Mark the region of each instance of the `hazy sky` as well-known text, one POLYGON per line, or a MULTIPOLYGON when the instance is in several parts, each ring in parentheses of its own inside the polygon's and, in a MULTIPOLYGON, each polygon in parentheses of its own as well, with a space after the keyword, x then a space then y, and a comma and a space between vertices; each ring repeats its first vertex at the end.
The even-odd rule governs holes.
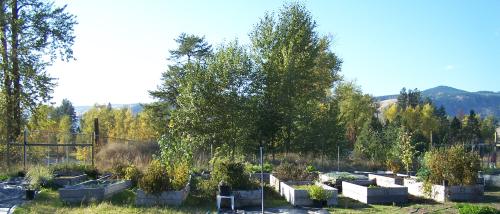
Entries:
MULTIPOLYGON (((446 85, 470 91, 487 90, 500 92, 500 1, 493 0, 465 1, 321 1, 304 1, 318 25, 317 31, 322 35, 332 35, 334 39, 332 50, 343 59, 342 73, 348 80, 356 80, 365 92, 374 95, 397 94, 402 87, 425 89, 440 85, 446 85)), ((249 32, 266 11, 278 11, 284 2, 263 0, 241 1, 176 1, 154 0, 143 1, 119 0, 56 0, 57 5, 67 4, 69 12, 76 15, 79 23, 75 28, 76 40, 74 47, 76 61, 58 62, 48 70, 52 76, 58 78, 58 85, 55 89, 53 101, 58 103, 66 97, 76 105, 91 105, 95 103, 107 103, 120 104, 152 101, 147 92, 158 87, 161 74, 167 66, 168 50, 175 48, 174 38, 183 32, 205 36, 215 47, 222 42, 236 39, 247 45, 249 32)))

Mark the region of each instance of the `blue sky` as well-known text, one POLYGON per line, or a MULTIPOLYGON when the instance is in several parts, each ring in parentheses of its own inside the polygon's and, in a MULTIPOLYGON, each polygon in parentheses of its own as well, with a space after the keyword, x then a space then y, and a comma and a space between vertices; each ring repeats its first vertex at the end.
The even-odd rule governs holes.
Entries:
MULTIPOLYGON (((397 93, 403 87, 425 89, 441 85, 446 85, 470 91, 488 90, 500 92, 500 1, 489 0, 469 1, 326 1, 302 1, 312 14, 318 25, 317 31, 322 35, 332 35, 334 40, 332 50, 344 60, 341 74, 348 80, 355 80, 365 92, 376 96, 397 93)), ((77 38, 74 48, 76 61, 55 63, 48 71, 59 80, 55 89, 53 101, 58 103, 64 98, 68 98, 76 105, 88 105, 111 102, 117 104, 153 101, 146 92, 155 88, 160 82, 160 76, 168 64, 168 50, 175 48, 174 39, 183 32, 205 36, 207 40, 215 46, 221 43, 237 39, 242 43, 248 44, 248 33, 266 12, 278 11, 286 1, 267 1, 263 0, 245 1, 175 1, 153 0, 146 1, 118 0, 111 1, 87 0, 56 0, 57 5, 68 4, 68 11, 76 15, 79 23, 75 29, 77 38)))

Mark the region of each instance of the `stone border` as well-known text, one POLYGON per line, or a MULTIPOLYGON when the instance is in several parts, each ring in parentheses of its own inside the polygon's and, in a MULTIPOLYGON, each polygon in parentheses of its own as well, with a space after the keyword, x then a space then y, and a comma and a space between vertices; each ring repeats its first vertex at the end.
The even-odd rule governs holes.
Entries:
POLYGON ((370 188, 364 185, 377 184, 377 181, 371 180, 366 181, 342 181, 343 195, 366 204, 377 204, 400 203, 406 203, 408 200, 408 188, 403 186, 397 185, 396 184, 386 187, 370 188))
MULTIPOLYGON (((313 205, 313 201, 310 198, 309 194, 307 190, 300 190, 293 188, 293 185, 308 185, 313 183, 309 181, 300 181, 296 182, 280 182, 280 191, 288 202, 289 202, 294 206, 309 206, 313 205)), ((321 183, 315 183, 315 185, 318 185, 327 191, 331 192, 332 196, 327 202, 327 206, 338 205, 338 193, 337 189, 321 183)))
POLYGON ((152 206, 161 205, 159 206, 168 205, 180 206, 186 199, 189 193, 190 189, 190 184, 191 178, 190 176, 188 182, 183 189, 175 191, 165 191, 158 194, 153 194, 147 193, 142 190, 138 189, 137 191, 135 203, 138 206, 152 206))
POLYGON ((115 194, 123 191, 131 186, 131 180, 123 180, 108 184, 104 186, 98 187, 89 187, 86 185, 96 184, 97 182, 95 179, 90 181, 84 182, 76 185, 70 186, 65 187, 58 190, 60 198, 63 202, 70 203, 77 203, 86 202, 101 201, 105 199, 110 197, 115 194))
POLYGON ((409 194, 414 196, 428 198, 434 200, 438 202, 455 201, 477 201, 481 199, 484 194, 484 185, 454 186, 432 185, 431 195, 430 196, 424 193, 423 186, 423 182, 418 182, 413 178, 408 179, 404 179, 404 186, 408 187, 409 194))

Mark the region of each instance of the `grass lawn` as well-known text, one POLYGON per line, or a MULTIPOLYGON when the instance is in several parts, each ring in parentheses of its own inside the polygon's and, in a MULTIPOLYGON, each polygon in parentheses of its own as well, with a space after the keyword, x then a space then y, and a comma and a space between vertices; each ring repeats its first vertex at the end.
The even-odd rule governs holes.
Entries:
MULTIPOLYGON (((125 214, 130 213, 200 213, 215 212, 215 200, 212 201, 189 196, 185 204, 179 207, 134 207, 135 193, 131 190, 127 190, 101 203, 97 203, 74 205, 66 205, 59 200, 58 191, 45 189, 37 197, 34 201, 25 204, 17 208, 15 213, 113 213, 125 214)), ((333 213, 458 213, 457 206, 459 203, 452 202, 442 203, 437 203, 429 200, 415 199, 410 200, 410 203, 401 206, 397 205, 368 205, 340 196, 338 205, 327 210, 333 213)), ((489 206, 500 210, 500 188, 495 189, 490 189, 485 192, 484 201, 471 204, 483 206, 489 206)), ((276 193, 267 188, 265 198, 265 203, 266 207, 291 207, 285 200, 276 193)))

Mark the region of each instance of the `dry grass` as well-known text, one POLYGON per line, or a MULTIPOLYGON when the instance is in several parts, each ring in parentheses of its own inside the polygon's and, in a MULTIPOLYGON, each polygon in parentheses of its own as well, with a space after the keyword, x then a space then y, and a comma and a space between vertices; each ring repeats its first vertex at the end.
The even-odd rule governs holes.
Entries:
POLYGON ((157 143, 130 143, 126 144, 122 143, 108 143, 100 149, 96 156, 96 164, 97 168, 101 171, 108 171, 118 164, 125 165, 133 164, 142 170, 146 169, 149 163, 152 159, 154 155, 159 153, 159 147, 157 143))

